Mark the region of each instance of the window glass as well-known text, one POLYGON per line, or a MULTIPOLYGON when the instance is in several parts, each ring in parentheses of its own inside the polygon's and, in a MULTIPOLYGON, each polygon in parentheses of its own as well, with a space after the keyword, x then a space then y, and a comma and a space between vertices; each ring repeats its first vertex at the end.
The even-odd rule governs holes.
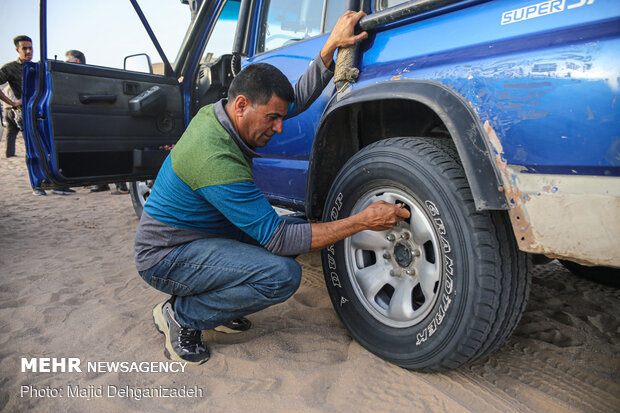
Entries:
MULTIPOLYGON (((83 53, 88 64, 122 69, 125 56, 143 53, 148 53, 154 66, 162 61, 140 19, 129 1, 123 0, 90 1, 78 0, 64 0, 48 3, 48 22, 47 26, 48 58, 65 61, 65 53, 69 50, 78 50, 83 53)), ((191 15, 188 6, 180 2, 157 0, 139 0, 139 4, 171 64, 175 58, 190 23, 191 15)))
POLYGON ((212 31, 202 58, 200 63, 212 63, 224 54, 229 54, 232 52, 240 6, 240 1, 230 0, 226 3, 212 31))
POLYGON ((342 16, 347 9, 347 0, 328 0, 327 7, 324 32, 329 32, 332 30, 340 16, 342 16))
POLYGON ((377 11, 382 10, 402 4, 410 1, 412 0, 378 0, 377 3, 376 9, 377 11))
POLYGON ((321 29, 323 10, 323 1, 315 0, 303 0, 299 1, 283 0, 267 0, 264 5, 261 21, 261 33, 259 37, 258 48, 259 53, 271 50, 308 38, 321 34, 321 29))

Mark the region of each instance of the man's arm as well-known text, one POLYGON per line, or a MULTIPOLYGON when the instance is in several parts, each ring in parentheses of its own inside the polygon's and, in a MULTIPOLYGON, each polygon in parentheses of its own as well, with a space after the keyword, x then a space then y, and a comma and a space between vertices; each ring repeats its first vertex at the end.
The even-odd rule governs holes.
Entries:
POLYGON ((359 213, 347 218, 331 222, 313 224, 284 222, 277 215, 266 199, 251 181, 238 183, 204 187, 197 190, 201 195, 216 208, 234 225, 256 240, 271 252, 278 255, 296 255, 310 251, 320 250, 358 232, 365 230, 381 231, 392 227, 398 222, 409 217, 409 211, 401 205, 390 204, 383 201, 375 202, 359 213))
POLYGON ((336 49, 351 46, 367 38, 368 37, 368 33, 364 31, 356 35, 354 32, 355 27, 361 18, 363 18, 366 14, 362 11, 357 12, 351 11, 347 11, 340 17, 320 53, 320 55, 326 67, 329 67, 333 61, 333 56, 336 49))
POLYGON ((286 118, 292 117, 304 111, 318 98, 333 76, 333 56, 337 48, 350 46, 368 37, 366 31, 355 36, 354 31, 355 26, 365 14, 361 11, 356 13, 352 11, 348 11, 343 15, 339 19, 323 47, 319 55, 311 64, 295 85, 295 100, 289 108, 286 118))
POLYGON ((10 63, 5 65, 0 68, 0 100, 8 105, 12 107, 21 106, 21 99, 15 101, 5 94, 3 90, 4 85, 9 81, 9 71, 6 67, 10 65, 10 63))
POLYGON ((410 217, 409 211, 403 208, 403 204, 391 204, 384 201, 379 201, 372 204, 359 213, 346 218, 330 222, 311 224, 311 242, 310 251, 320 250, 356 233, 366 230, 382 231, 391 228, 398 222, 410 217))
POLYGON ((4 94, 4 93, 0 88, 0 100, 2 101, 8 105, 13 107, 20 106, 21 106, 21 99, 17 100, 19 101, 14 101, 4 94))

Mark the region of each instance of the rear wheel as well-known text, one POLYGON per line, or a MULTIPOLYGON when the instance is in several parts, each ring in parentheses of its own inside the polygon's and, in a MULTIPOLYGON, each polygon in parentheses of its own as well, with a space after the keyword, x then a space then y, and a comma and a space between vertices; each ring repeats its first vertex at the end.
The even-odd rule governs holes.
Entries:
POLYGON ((328 195, 323 221, 329 221, 353 215, 377 200, 404 203, 412 217, 386 232, 363 231, 322 251, 324 273, 329 293, 337 313, 354 338, 370 351, 387 360, 404 367, 424 371, 437 371, 455 368, 489 353, 501 345, 514 329, 524 308, 529 289, 529 261, 526 254, 519 252, 506 213, 499 212, 476 211, 471 193, 454 147, 449 140, 428 138, 396 138, 378 142, 365 148, 350 159, 340 171, 328 195))
POLYGON ((151 190, 154 180, 147 180, 145 181, 134 181, 130 183, 129 189, 131 196, 132 202, 136 215, 140 218, 144 209, 144 205, 150 194, 151 190))

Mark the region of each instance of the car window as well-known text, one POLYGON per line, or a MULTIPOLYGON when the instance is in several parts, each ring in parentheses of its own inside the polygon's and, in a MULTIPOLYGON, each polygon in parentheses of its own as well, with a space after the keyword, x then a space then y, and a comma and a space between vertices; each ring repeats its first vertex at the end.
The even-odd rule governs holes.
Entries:
POLYGON ((412 1, 410 0, 378 0, 376 3, 376 8, 375 6, 376 11, 379 11, 405 3, 412 1))
POLYGON ((232 52, 240 6, 240 1, 236 0, 228 0, 224 6, 209 38, 209 40, 202 56, 201 63, 212 63, 224 54, 229 54, 232 52))
POLYGON ((260 22, 260 30, 257 43, 256 52, 261 53, 292 44, 298 41, 313 37, 332 30, 336 22, 346 9, 347 0, 331 0, 327 1, 311 0, 292 1, 288 0, 268 0, 263 3, 260 22))
MULTIPOLYGON (((81 0, 64 0, 48 3, 47 18, 47 41, 48 58, 65 61, 65 53, 70 50, 77 50, 85 54, 86 64, 123 69, 125 56, 141 53, 148 53, 154 66, 162 60, 130 2, 126 0, 87 1, 81 0)), ((179 1, 162 3, 145 0, 139 0, 139 4, 164 51, 169 61, 173 62, 189 25, 191 17, 189 8, 179 1)))
POLYGON ((317 7, 316 0, 304 0, 300 1, 280 0, 271 0, 264 3, 261 21, 261 30, 259 52, 269 51, 295 42, 321 34, 323 12, 322 1, 321 7, 317 7))
POLYGON ((324 31, 325 32, 329 32, 332 30, 340 16, 347 10, 347 1, 339 0, 329 0, 327 3, 324 31))

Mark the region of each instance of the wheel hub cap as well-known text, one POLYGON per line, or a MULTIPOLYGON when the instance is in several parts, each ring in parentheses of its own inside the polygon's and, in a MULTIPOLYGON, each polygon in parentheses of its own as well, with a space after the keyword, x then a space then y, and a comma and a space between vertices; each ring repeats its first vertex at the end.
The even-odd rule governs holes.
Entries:
POLYGON ((442 260, 439 241, 431 219, 425 211, 424 207, 412 196, 397 188, 380 187, 371 190, 361 196, 352 209, 351 213, 357 213, 377 201, 382 200, 391 204, 400 203, 411 212, 411 218, 385 231, 363 231, 344 240, 347 271, 356 295, 360 302, 371 315, 385 325, 396 328, 407 328, 422 322, 431 312, 439 296, 441 285, 442 260))
POLYGON ((396 262, 400 267, 405 268, 411 264, 413 260, 413 255, 410 246, 405 242, 398 242, 394 248, 394 257, 396 262))

